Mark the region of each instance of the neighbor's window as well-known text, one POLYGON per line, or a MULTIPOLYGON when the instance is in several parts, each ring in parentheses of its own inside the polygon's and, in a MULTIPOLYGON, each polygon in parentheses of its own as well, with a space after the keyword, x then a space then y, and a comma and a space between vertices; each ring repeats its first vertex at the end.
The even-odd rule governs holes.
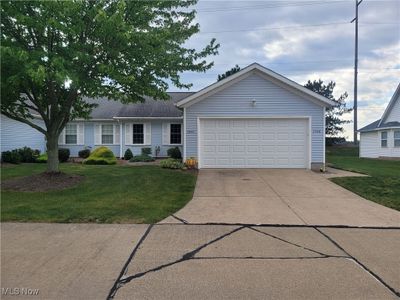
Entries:
POLYGON ((181 144, 181 124, 170 124, 170 144, 181 144))
POLYGON ((400 130, 396 130, 395 132, 394 130, 394 146, 396 147, 400 147, 400 130))
POLYGON ((144 144, 144 125, 142 124, 133 124, 133 144, 144 144))
POLYGON ((383 131, 385 132, 381 132, 381 147, 387 147, 387 132, 383 131))
POLYGON ((65 128, 65 143, 68 144, 77 144, 77 124, 67 124, 65 128))
POLYGON ((113 144, 113 125, 111 124, 103 124, 101 128, 102 130, 102 137, 101 135, 102 140, 102 144, 113 144))

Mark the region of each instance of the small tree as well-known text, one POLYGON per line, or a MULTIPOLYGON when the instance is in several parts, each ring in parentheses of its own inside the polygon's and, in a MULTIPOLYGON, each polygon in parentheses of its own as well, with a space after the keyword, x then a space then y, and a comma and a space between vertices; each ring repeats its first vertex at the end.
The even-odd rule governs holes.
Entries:
POLYGON ((351 122, 352 121, 342 119, 343 115, 352 111, 352 109, 346 107, 345 101, 348 96, 347 91, 338 97, 340 98, 335 99, 333 95, 333 91, 335 87, 336 83, 331 80, 326 86, 320 78, 318 81, 308 81, 304 86, 309 89, 331 100, 335 101, 338 105, 326 109, 326 135, 333 136, 337 136, 344 131, 343 125, 351 122))
POLYGON ((167 99, 168 79, 178 88, 189 88, 191 84, 181 82, 180 73, 184 71, 204 72, 214 65, 205 61, 206 56, 217 54, 218 45, 214 39, 200 51, 182 46, 188 39, 199 31, 199 24, 193 22, 195 17, 195 10, 191 10, 190 6, 196 4, 197 0, 143 1, 105 0, 83 1, 1 1, 1 113, 13 119, 27 124, 45 135, 48 155, 47 172, 58 172, 58 137, 67 123, 77 117, 88 118, 94 106, 83 101, 83 96, 92 97, 104 97, 125 102, 143 101, 145 96, 150 96, 156 99, 167 99), (34 115, 38 115, 44 121, 44 128, 33 122, 34 115))
POLYGON ((238 65, 234 65, 236 66, 234 67, 222 74, 219 74, 218 76, 218 80, 216 81, 219 81, 228 77, 241 70, 241 69, 238 65))

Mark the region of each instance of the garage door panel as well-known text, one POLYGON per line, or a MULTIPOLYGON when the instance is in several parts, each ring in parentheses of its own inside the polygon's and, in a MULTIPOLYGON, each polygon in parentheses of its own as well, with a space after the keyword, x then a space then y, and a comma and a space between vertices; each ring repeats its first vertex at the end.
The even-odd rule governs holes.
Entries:
POLYGON ((308 120, 304 119, 222 119, 218 120, 212 119, 202 119, 200 122, 200 159, 201 167, 252 168, 307 168, 308 156, 308 120))

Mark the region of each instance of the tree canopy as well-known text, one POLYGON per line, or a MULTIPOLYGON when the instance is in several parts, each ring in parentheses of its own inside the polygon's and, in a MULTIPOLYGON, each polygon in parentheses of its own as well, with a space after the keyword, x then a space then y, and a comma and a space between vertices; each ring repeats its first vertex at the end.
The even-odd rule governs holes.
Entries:
POLYGON ((48 171, 58 171, 57 150, 57 140, 66 123, 76 118, 88 118, 93 107, 83 101, 83 97, 106 97, 124 102, 144 101, 144 96, 150 96, 156 99, 167 99, 168 81, 179 88, 189 88, 192 84, 183 82, 179 74, 184 71, 204 72, 212 67, 213 63, 205 61, 208 56, 217 54, 219 45, 213 39, 201 50, 184 47, 185 42, 199 31, 199 24, 194 23, 195 11, 192 7, 198 0, 144 1, 100 0, 95 1, 84 0, 80 1, 1 1, 1 113, 9 117, 25 123, 42 132, 46 137, 49 160, 48 171), (38 127, 32 120, 36 114, 44 120, 45 128, 38 127))
POLYGON ((319 80, 309 81, 303 86, 331 100, 335 101, 338 105, 326 109, 326 134, 330 136, 337 136, 344 131, 343 125, 351 122, 352 121, 342 119, 343 115, 352 111, 352 109, 347 107, 345 101, 348 96, 347 91, 341 95, 336 99, 333 95, 333 93, 336 83, 331 81, 326 84, 320 79, 319 80))
POLYGON ((219 81, 228 77, 241 70, 241 69, 238 65, 234 65, 236 66, 234 67, 222 74, 219 74, 217 80, 218 81, 219 81))

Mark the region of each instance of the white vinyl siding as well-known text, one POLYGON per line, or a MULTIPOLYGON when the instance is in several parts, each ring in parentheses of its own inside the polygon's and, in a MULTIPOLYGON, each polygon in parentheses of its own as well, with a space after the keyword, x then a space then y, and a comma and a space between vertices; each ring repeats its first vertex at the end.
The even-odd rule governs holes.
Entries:
POLYGON ((395 131, 400 131, 398 128, 394 130, 375 131, 369 132, 362 132, 360 135, 360 157, 372 158, 385 157, 400 157, 400 147, 395 147, 395 140, 394 135, 395 131), (381 132, 387 132, 387 147, 382 147, 381 144, 382 143, 381 136, 381 132))
POLYGON ((68 123, 65 127, 61 133, 59 137, 59 144, 64 145, 83 145, 84 143, 84 123, 68 123))
POLYGON ((386 118, 385 117, 384 123, 393 122, 400 122, 400 100, 398 97, 395 101, 395 102, 386 118))
POLYGON ((125 144, 128 145, 151 145, 151 123, 149 122, 145 122, 141 123, 129 123, 125 124, 125 144))

